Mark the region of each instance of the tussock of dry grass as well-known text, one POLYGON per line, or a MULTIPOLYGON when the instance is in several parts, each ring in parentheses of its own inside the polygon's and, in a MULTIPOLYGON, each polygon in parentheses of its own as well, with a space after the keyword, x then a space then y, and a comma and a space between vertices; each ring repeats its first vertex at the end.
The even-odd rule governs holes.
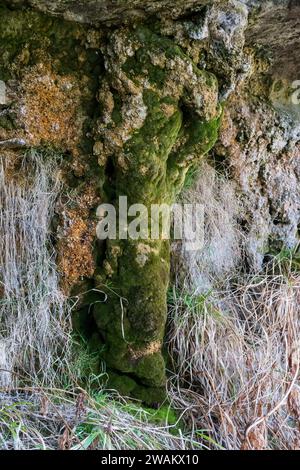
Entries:
POLYGON ((276 258, 260 273, 255 272, 250 259, 247 267, 253 271, 253 275, 245 275, 244 259, 247 242, 246 235, 240 232, 239 217, 243 218, 243 208, 230 181, 229 181, 206 163, 202 167, 197 184, 183 195, 184 200, 203 204, 205 210, 204 247, 197 252, 186 252, 184 241, 174 264, 175 285, 170 299, 169 326, 168 342, 175 373, 170 382, 170 391, 176 406, 186 410, 191 427, 204 429, 215 443, 211 446, 229 449, 300 449, 300 382, 299 377, 300 299, 300 275, 293 271, 293 264, 289 256, 276 258))
POLYGON ((14 376, 12 371, 36 377, 48 384, 51 382, 54 371, 63 366, 61 358, 67 363, 70 325, 70 317, 66 301, 59 288, 54 253, 50 238, 50 224, 54 214, 55 201, 59 191, 59 184, 55 178, 56 164, 51 155, 32 151, 23 160, 19 178, 25 175, 19 184, 14 178, 7 180, 5 173, 5 158, 0 159, 0 326, 0 384, 8 386, 14 376))
POLYGON ((257 276, 240 278, 227 284, 223 290, 209 292, 200 295, 196 293, 188 294, 186 290, 174 290, 170 313, 169 347, 174 360, 174 369, 179 375, 173 379, 172 395, 178 406, 188 409, 189 419, 193 426, 203 428, 215 442, 227 449, 300 449, 300 389, 299 370, 300 348, 300 276, 291 272, 267 272, 257 276))
POLYGON ((199 168, 199 176, 195 185, 181 195, 182 202, 192 204, 202 204, 204 212, 203 248, 196 251, 186 251, 187 234, 180 247, 182 266, 174 266, 175 275, 183 268, 188 274, 190 280, 199 291, 209 289, 214 286, 218 279, 222 279, 243 263, 244 235, 241 231, 238 221, 243 217, 243 208, 241 202, 237 197, 234 183, 218 172, 204 161, 199 168))

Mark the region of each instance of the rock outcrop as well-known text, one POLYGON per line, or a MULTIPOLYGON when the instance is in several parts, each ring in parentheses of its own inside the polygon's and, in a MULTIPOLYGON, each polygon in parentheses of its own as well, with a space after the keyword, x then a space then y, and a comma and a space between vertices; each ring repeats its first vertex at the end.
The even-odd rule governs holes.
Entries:
MULTIPOLYGON (((295 250, 299 242, 300 204, 300 167, 299 152, 300 130, 300 45, 299 6, 297 1, 214 0, 147 0, 109 1, 16 0, 0 2, 0 153, 14 169, 26 148, 47 147, 60 156, 61 199, 57 201, 53 229, 62 289, 71 296, 77 296, 74 326, 106 363, 109 375, 109 385, 150 403, 162 401, 166 382, 165 363, 167 359, 163 346, 167 313, 167 292, 170 275, 170 242, 161 238, 153 241, 148 234, 138 240, 121 239, 101 241, 96 238, 97 208, 101 202, 113 204, 119 210, 119 197, 126 196, 128 205, 143 204, 149 212, 153 204, 172 204, 180 192, 187 176, 205 156, 209 165, 227 174, 234 183, 237 197, 243 205, 243 217, 239 226, 245 237, 244 269, 260 270, 267 255, 284 249, 295 250)), ((139 223, 150 226, 145 214, 139 223)))

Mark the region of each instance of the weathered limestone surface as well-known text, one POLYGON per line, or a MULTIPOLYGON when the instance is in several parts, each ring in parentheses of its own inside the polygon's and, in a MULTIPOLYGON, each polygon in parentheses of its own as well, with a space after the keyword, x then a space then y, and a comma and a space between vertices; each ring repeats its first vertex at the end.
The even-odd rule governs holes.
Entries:
POLYGON ((300 38, 299 33, 300 27, 299 23, 300 13, 300 5, 298 0, 279 0, 271 2, 256 2, 256 5, 262 4, 261 10, 257 12, 253 19, 250 23, 246 33, 246 41, 250 44, 254 44, 258 47, 264 49, 272 59, 272 65, 269 73, 278 74, 283 78, 294 80, 300 70, 300 38))
POLYGON ((32 0, 6 0, 7 5, 24 6, 30 6, 44 12, 63 17, 68 20, 84 23, 96 24, 105 23, 109 25, 146 19, 153 15, 163 15, 174 19, 192 11, 196 11, 204 5, 212 3, 212 0, 131 0, 32 0))

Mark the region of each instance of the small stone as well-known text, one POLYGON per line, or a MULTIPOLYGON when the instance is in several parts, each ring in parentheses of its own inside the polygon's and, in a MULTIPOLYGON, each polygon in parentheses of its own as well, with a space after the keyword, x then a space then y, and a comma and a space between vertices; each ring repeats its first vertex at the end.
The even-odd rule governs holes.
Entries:
POLYGON ((6 89, 6 85, 4 81, 0 80, 0 105, 6 105, 7 103, 6 89))
POLYGON ((96 141, 93 148, 93 154, 96 156, 100 156, 103 152, 103 143, 99 141, 96 141))
POLYGON ((27 145, 25 140, 16 138, 14 139, 10 139, 2 141, 0 141, 0 148, 9 149, 13 149, 25 147, 27 145))

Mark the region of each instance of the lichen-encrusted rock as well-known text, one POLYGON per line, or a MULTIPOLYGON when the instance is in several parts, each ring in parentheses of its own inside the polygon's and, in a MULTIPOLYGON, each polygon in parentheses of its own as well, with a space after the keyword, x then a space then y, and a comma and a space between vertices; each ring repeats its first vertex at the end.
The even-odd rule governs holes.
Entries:
POLYGON ((267 253, 277 253, 284 249, 295 250, 299 244, 300 203, 299 180, 300 176, 299 159, 300 121, 299 77, 300 67, 299 15, 300 7, 297 1, 278 0, 270 2, 244 1, 253 8, 245 33, 245 50, 250 67, 244 78, 244 83, 239 85, 228 100, 220 132, 220 139, 214 151, 214 155, 228 170, 231 178, 237 185, 237 195, 242 201, 244 217, 241 221, 242 230, 245 234, 245 251, 248 269, 259 270, 262 266, 267 253))
POLYGON ((256 271, 261 269, 266 253, 277 253, 283 249, 293 249, 299 244, 300 170, 299 150, 300 132, 299 123, 294 121, 287 115, 278 113, 268 102, 263 100, 259 102, 249 95, 240 92, 232 96, 229 100, 224 114, 220 132, 220 138, 214 150, 215 157, 228 169, 231 178, 237 185, 237 196, 242 201, 244 218, 241 222, 245 236, 245 252, 250 268, 256 271))
MULTIPOLYGON (((174 42, 155 33, 142 25, 134 29, 120 29, 110 35, 108 43, 103 52, 105 59, 106 76, 101 85, 99 96, 102 113, 95 130, 96 146, 100 167, 109 168, 110 185, 114 187, 109 196, 118 208, 118 196, 128 196, 128 206, 135 204, 144 204, 150 213, 152 204, 171 204, 182 187, 187 170, 206 154, 216 142, 221 111, 218 101, 218 85, 215 76, 200 69, 174 42)), ((94 317, 105 342, 104 358, 108 366, 115 371, 131 374, 138 384, 151 387, 159 393, 165 382, 165 369, 162 348, 166 319, 166 293, 169 281, 169 242, 162 239, 150 240, 150 236, 137 240, 110 240, 107 245, 103 270, 97 277, 97 286, 106 292, 108 299, 105 304, 98 304, 94 309, 94 317)), ((129 391, 134 395, 138 395, 139 387, 129 391)))
POLYGON ((25 6, 29 5, 41 11, 57 16, 61 16, 68 20, 84 23, 96 24, 103 23, 110 25, 144 19, 154 14, 166 16, 172 18, 176 18, 191 11, 195 11, 202 6, 212 2, 214 0, 116 0, 22 0, 4 0, 8 5, 21 6, 25 6))

